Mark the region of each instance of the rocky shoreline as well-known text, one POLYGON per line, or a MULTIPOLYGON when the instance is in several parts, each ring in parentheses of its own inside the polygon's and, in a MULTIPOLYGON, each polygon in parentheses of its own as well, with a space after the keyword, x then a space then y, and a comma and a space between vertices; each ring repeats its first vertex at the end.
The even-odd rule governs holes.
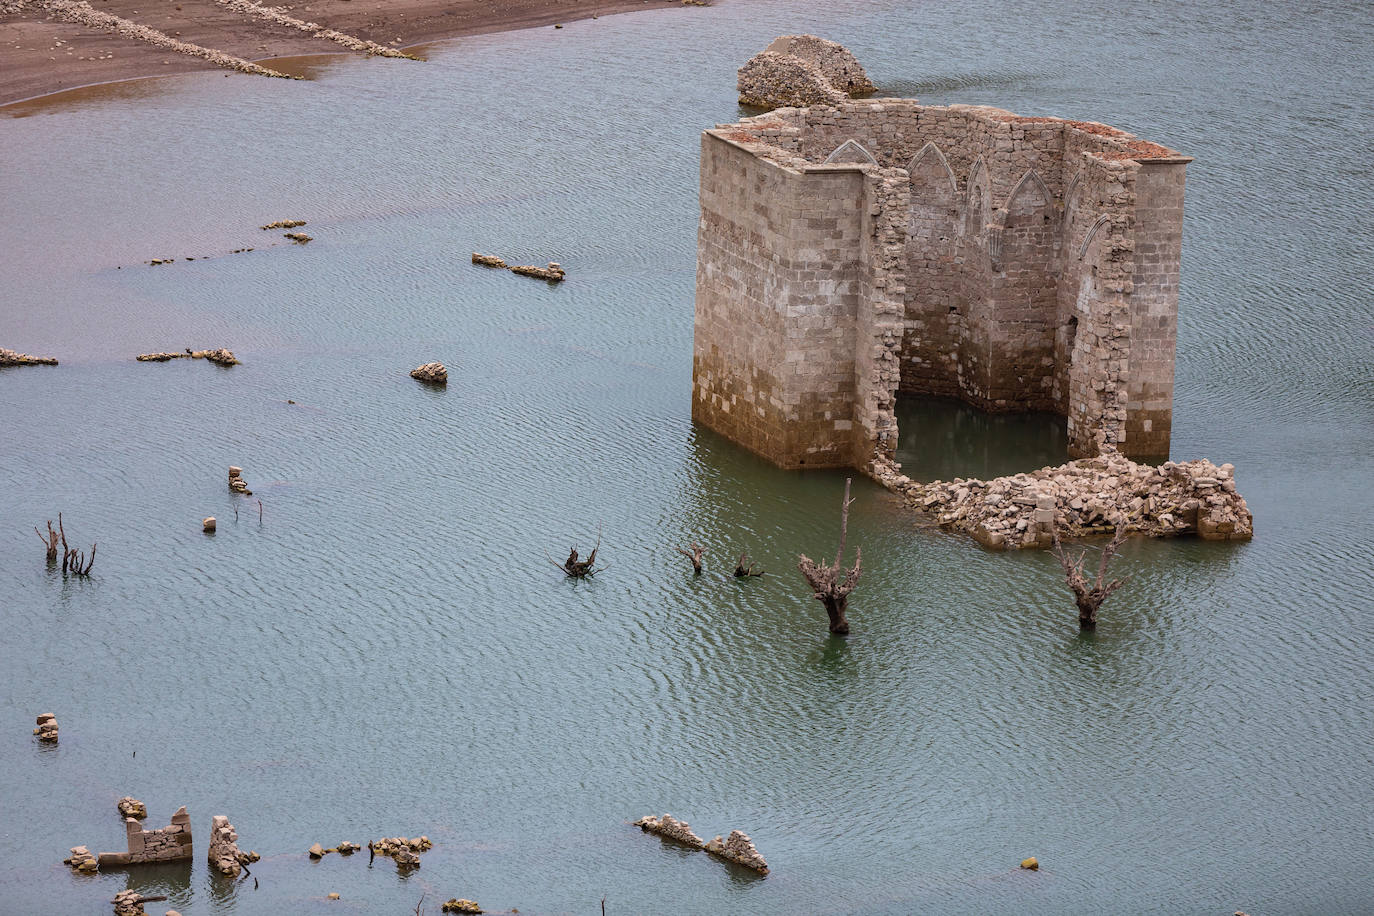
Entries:
POLYGON ((1253 535, 1253 516, 1236 486, 1232 464, 1216 465, 1206 459, 1150 465, 1138 463, 1112 451, 1097 457, 1080 459, 1062 465, 985 481, 960 478, 947 482, 919 483, 900 473, 900 468, 891 462, 876 463, 871 472, 874 479, 899 495, 912 507, 933 517, 940 527, 969 534, 985 546, 995 549, 1045 548, 1052 543, 1056 529, 1062 539, 1112 533, 1120 523, 1128 532, 1153 537, 1195 535, 1208 540, 1249 540, 1253 535))

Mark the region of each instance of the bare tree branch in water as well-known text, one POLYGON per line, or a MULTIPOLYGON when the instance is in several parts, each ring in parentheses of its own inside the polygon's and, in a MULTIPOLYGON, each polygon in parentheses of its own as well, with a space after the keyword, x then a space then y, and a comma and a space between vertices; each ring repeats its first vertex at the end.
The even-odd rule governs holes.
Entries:
POLYGON ((761 569, 756 569, 748 554, 743 552, 739 558, 737 565, 734 571, 734 576, 738 578, 751 577, 759 577, 763 576, 765 571, 761 569))
POLYGON ((95 557, 97 545, 93 544, 88 561, 83 552, 68 547, 63 527, 61 513, 59 513, 59 534, 63 549, 63 572, 84 577, 89 576, 95 557))
POLYGON ((689 559, 693 566, 695 576, 702 574, 702 558, 705 551, 705 547, 694 541, 687 548, 677 547, 676 551, 689 559))
POLYGON ((1124 584, 1130 576, 1105 582, 1109 563, 1127 538, 1125 524, 1119 522, 1114 537, 1101 551, 1099 566, 1095 582, 1090 583, 1082 573, 1087 552, 1086 548, 1071 556, 1061 543, 1057 528, 1054 533, 1052 552, 1059 561, 1064 572, 1067 585, 1074 595, 1079 614, 1080 629, 1092 629, 1096 626, 1098 610, 1107 597, 1124 584))
POLYGON ((53 529, 51 520, 47 520, 47 527, 48 532, 46 538, 35 526, 34 531, 45 545, 46 559, 49 562, 55 562, 57 555, 57 547, 59 540, 59 533, 53 529))
POLYGON ((842 567, 847 535, 847 524, 849 508, 853 500, 849 497, 851 480, 847 478, 842 505, 839 546, 834 564, 829 566, 820 565, 802 554, 798 567, 812 589, 815 598, 823 603, 828 615, 830 632, 839 635, 847 635, 850 629, 846 616, 847 596, 857 584, 861 575, 861 549, 857 549, 854 566, 846 571, 842 567))
POLYGON ((564 572, 565 576, 576 579, 591 578, 608 567, 604 565, 598 569, 595 564, 601 541, 601 532, 599 528, 597 542, 590 555, 584 560, 580 559, 577 547, 573 546, 567 559, 561 564, 546 555, 550 562, 564 572))

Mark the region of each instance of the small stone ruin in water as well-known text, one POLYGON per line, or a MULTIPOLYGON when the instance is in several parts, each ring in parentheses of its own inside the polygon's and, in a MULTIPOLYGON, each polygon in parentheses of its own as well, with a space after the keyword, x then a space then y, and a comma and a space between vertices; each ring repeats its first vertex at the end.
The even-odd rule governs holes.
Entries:
POLYGON ((727 838, 717 836, 708 843, 693 832, 687 822, 679 820, 666 813, 662 816, 646 815, 633 823, 646 832, 653 833, 695 849, 700 849, 724 859, 757 871, 765 875, 769 873, 769 867, 754 845, 749 836, 738 830, 732 830, 727 838))

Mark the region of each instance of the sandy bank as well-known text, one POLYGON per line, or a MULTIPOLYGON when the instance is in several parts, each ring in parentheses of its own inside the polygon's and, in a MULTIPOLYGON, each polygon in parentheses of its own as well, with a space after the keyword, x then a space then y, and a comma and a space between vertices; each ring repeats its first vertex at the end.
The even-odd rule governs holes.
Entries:
MULTIPOLYGON (((0 105, 94 83, 212 69, 210 62, 116 34, 49 17, 37 0, 32 0, 17 13, 0 13, 0 105)), ((282 3, 278 6, 291 16, 393 49, 440 39, 537 26, 628 11, 679 6, 678 0, 467 0, 311 0, 305 3, 282 3)), ((248 60, 346 52, 337 42, 239 11, 215 0, 89 0, 93 8, 157 30, 177 40, 248 60)))

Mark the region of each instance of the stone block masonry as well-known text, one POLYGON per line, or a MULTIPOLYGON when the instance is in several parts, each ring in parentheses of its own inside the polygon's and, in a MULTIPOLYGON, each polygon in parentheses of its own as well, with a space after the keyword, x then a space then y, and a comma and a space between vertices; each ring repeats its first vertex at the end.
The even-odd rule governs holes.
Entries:
POLYGON ((183 805, 172 817, 170 825, 159 829, 144 831, 136 819, 130 817, 125 820, 128 851, 121 853, 101 853, 98 860, 100 868, 117 867, 155 862, 177 861, 192 858, 192 835, 190 819, 183 805))
POLYGON ((1017 115, 990 106, 922 106, 916 100, 870 99, 777 110, 703 132, 694 355, 693 418, 784 467, 856 467, 870 473, 895 455, 897 392, 953 396, 990 411, 1048 410, 1066 415, 1071 457, 1118 452, 1133 458, 1167 457, 1171 422, 1186 156, 1103 124, 1017 115))

